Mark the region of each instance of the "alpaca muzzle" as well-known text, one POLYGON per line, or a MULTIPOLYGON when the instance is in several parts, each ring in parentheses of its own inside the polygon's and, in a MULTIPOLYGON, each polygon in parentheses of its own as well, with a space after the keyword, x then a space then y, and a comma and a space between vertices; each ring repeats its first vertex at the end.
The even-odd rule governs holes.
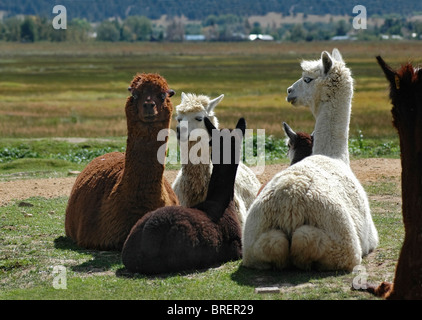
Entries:
POLYGON ((155 102, 153 101, 145 101, 142 107, 143 109, 143 114, 145 118, 155 117, 158 113, 157 107, 155 102))

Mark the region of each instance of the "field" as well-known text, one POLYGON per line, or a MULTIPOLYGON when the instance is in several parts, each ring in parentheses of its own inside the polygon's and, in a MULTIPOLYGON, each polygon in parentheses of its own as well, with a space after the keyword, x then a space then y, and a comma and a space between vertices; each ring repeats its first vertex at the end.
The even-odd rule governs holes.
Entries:
MULTIPOLYGON (((8 188, 8 183, 37 181, 37 188, 43 189, 42 184, 66 178, 69 171, 80 170, 95 156, 114 150, 124 150, 126 130, 124 107, 129 83, 136 72, 158 72, 164 76, 177 94, 172 99, 174 105, 180 103, 180 92, 204 93, 212 97, 225 93, 225 98, 216 110, 222 127, 232 126, 240 116, 245 116, 250 129, 266 129, 268 160, 273 167, 266 174, 272 175, 287 164, 281 123, 285 121, 295 130, 312 132, 314 120, 309 111, 303 107, 295 108, 285 101, 287 88, 301 76, 299 62, 303 59, 317 59, 323 51, 338 47, 352 72, 355 80, 355 91, 350 129, 350 148, 355 170, 368 169, 358 175, 370 197, 371 207, 381 240, 379 248, 363 260, 369 282, 392 280, 403 236, 401 212, 399 154, 397 134, 392 127, 387 84, 375 60, 378 53, 395 68, 409 60, 421 64, 421 42, 337 43, 262 43, 102 43, 72 44, 39 43, 31 44, 0 43, 0 180, 0 190, 8 188), (394 164, 394 170, 388 172, 387 165, 394 164)), ((331 273, 290 271, 282 272, 261 272, 245 269, 239 260, 208 270, 155 277, 128 274, 121 263, 119 254, 115 252, 96 252, 77 248, 64 234, 64 213, 68 195, 68 188, 62 194, 49 197, 31 195, 0 201, 0 299, 278 299, 374 299, 370 295, 351 290, 352 281, 360 274, 339 272, 331 273), (66 267, 67 290, 54 289, 56 266, 66 267), (281 286, 281 293, 255 294, 255 287, 281 286)), ((168 167, 168 174, 175 174, 176 167, 168 167)))

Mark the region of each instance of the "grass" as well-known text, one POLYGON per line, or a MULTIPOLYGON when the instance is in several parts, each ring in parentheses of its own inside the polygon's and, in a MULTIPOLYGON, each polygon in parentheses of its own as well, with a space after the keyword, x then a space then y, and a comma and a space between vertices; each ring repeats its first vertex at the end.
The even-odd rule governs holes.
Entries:
POLYGON ((408 58, 419 57, 419 42, 339 43, 326 42, 309 44, 271 43, 186 43, 182 44, 154 43, 83 44, 77 45, 46 43, 24 44, 2 43, 0 55, 0 136, 12 138, 79 137, 123 137, 126 133, 124 106, 128 85, 136 72, 158 72, 166 77, 171 87, 176 90, 176 96, 172 98, 174 106, 180 103, 180 92, 203 93, 214 97, 224 92, 225 98, 217 109, 217 114, 223 126, 230 126, 241 116, 245 117, 251 129, 266 129, 266 134, 283 138, 282 121, 289 123, 295 130, 311 132, 315 121, 309 111, 304 108, 294 108, 285 101, 287 88, 301 76, 300 59, 317 59, 323 50, 330 50, 337 45, 351 69, 356 83, 350 132, 352 137, 356 137, 360 131, 368 138, 393 138, 396 134, 392 127, 386 81, 374 58, 376 54, 383 54, 386 60, 394 66, 406 62, 408 58), (405 57, 400 53, 404 45, 407 51, 405 57))
MULTIPOLYGON (((340 272, 306 272, 294 270, 280 272, 251 270, 243 267, 240 261, 226 263, 219 267, 196 271, 152 277, 128 273, 121 262, 119 253, 88 250, 79 248, 65 236, 63 226, 67 197, 52 199, 32 198, 0 208, 1 241, 2 245, 0 256, 0 299, 129 299, 174 300, 185 299, 204 300, 253 300, 268 299, 272 300, 321 299, 374 299, 368 294, 351 290, 352 281, 356 275, 352 273, 340 272), (58 274, 53 272, 55 266, 64 266, 66 273, 66 289, 55 289, 53 281, 58 274), (256 294, 255 287, 279 286, 283 289, 279 294, 256 294)), ((384 197, 392 196, 400 198, 398 184, 388 180, 366 185, 373 209, 374 221, 380 233, 380 247, 362 261, 368 273, 368 281, 376 283, 386 278, 391 281, 403 237, 403 226, 401 220, 401 206, 387 201, 378 201, 384 197)))
MULTIPOLYGON (((18 177, 51 176, 59 177, 67 175, 69 171, 80 171, 94 158, 109 152, 117 151, 125 152, 126 142, 125 138, 77 139, 37 139, 10 138, 0 141, 0 181, 18 177)), ((349 146, 350 155, 354 158, 363 158, 380 157, 397 158, 400 154, 398 139, 367 139, 361 134, 356 138, 350 139, 349 146)), ((284 139, 266 135, 265 140, 265 164, 284 163, 288 162, 287 155, 288 150, 284 139)), ((166 165, 166 169, 180 169, 180 164, 171 162, 166 165)), ((254 146, 256 155, 256 136, 255 134, 254 146)))

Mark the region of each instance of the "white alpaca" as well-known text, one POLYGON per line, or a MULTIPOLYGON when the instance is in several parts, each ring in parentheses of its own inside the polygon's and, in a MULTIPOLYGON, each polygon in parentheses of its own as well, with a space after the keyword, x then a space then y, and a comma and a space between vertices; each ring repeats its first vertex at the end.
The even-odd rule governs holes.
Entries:
MULTIPOLYGON (((172 186, 182 206, 191 207, 205 200, 212 171, 212 162, 193 164, 189 160, 187 164, 183 164, 172 186)), ((218 120, 214 113, 215 108, 225 95, 222 95, 212 100, 207 96, 188 93, 181 93, 181 103, 176 108, 177 113, 176 118, 178 122, 187 121, 188 125, 188 132, 180 132, 183 128, 178 125, 178 137, 181 141, 189 139, 189 134, 195 129, 201 128, 205 130, 204 117, 208 117, 214 126, 218 128, 218 120)), ((259 181, 251 169, 240 161, 236 177, 234 197, 234 203, 242 225, 245 221, 247 210, 255 199, 261 185, 259 181)), ((188 145, 189 150, 198 142, 189 140, 188 145)))
POLYGON ((319 61, 302 61, 303 77, 288 89, 288 100, 294 104, 309 106, 316 118, 313 149, 316 154, 306 158, 274 176, 257 197, 249 210, 243 233, 243 264, 248 267, 260 269, 275 267, 280 269, 293 265, 303 269, 316 268, 322 270, 351 270, 361 262, 362 257, 372 251, 378 244, 378 235, 371 216, 367 195, 350 168, 347 150, 348 144, 347 135, 351 109, 351 98, 353 91, 353 80, 338 51, 334 50, 332 56, 324 51, 319 61))
POLYGON ((319 154, 342 160, 349 165, 348 141, 351 107, 351 103, 353 95, 353 79, 350 71, 346 66, 339 51, 334 49, 331 57, 328 52, 323 52, 320 60, 308 61, 303 61, 301 64, 303 71, 301 78, 288 88, 288 93, 287 100, 294 105, 299 105, 308 106, 316 119, 314 135, 313 155, 319 154))

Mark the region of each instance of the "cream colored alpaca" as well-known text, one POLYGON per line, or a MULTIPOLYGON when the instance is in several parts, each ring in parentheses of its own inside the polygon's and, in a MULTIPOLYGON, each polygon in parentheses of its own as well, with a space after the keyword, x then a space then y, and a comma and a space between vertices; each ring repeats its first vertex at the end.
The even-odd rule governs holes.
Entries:
POLYGON ((319 61, 302 61, 303 77, 288 89, 288 100, 295 105, 304 105, 310 108, 316 119, 314 135, 313 155, 276 174, 260 193, 249 210, 243 233, 243 264, 248 267, 260 269, 275 267, 281 269, 291 265, 304 269, 316 268, 323 270, 351 270, 361 262, 362 257, 372 251, 378 245, 378 234, 372 220, 368 201, 365 191, 349 167, 348 144, 348 128, 350 119, 353 82, 350 71, 346 66, 339 52, 335 49, 332 56, 327 52, 323 52, 319 61))
MULTIPOLYGON (((172 186, 182 206, 190 207, 204 201, 206 197, 212 170, 212 162, 194 164, 190 162, 183 164, 172 186)), ((180 104, 176 108, 177 115, 176 118, 180 125, 183 121, 187 121, 188 127, 187 132, 181 132, 183 128, 178 124, 178 139, 186 141, 193 130, 200 128, 206 130, 203 119, 207 116, 216 128, 218 128, 218 120, 214 113, 215 107, 220 103, 224 96, 223 95, 211 100, 208 96, 182 93, 182 99, 180 104)), ((247 211, 255 198, 260 188, 261 184, 251 169, 247 167, 244 163, 240 162, 237 173, 235 184, 234 202, 242 225, 244 223, 247 211)), ((196 141, 189 142, 189 149, 196 144, 196 141)))

